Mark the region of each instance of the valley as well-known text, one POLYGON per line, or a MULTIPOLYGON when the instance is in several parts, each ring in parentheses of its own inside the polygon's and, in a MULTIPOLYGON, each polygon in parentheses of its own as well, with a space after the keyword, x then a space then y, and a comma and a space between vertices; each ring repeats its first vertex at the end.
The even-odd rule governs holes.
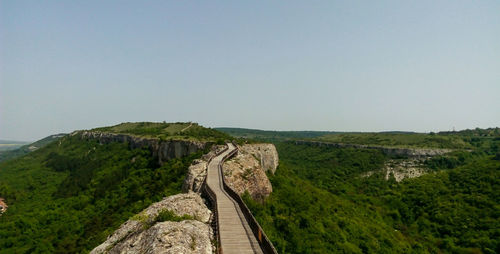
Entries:
POLYGON ((330 1, 234 1, 0 0, 0 254, 393 254, 500 254, 500 1, 330 1))
MULTIPOLYGON (((207 221, 189 222, 200 215, 182 212, 187 203, 164 203, 174 214, 156 219, 162 211, 156 209, 146 232, 132 224, 142 220, 141 212, 158 206, 170 197, 201 191, 210 159, 224 146, 225 141, 234 140, 238 145, 238 152, 223 165, 223 177, 247 205, 278 253, 354 253, 405 252, 428 253, 442 252, 493 253, 498 251, 500 172, 500 132, 498 128, 427 134, 403 133, 375 133, 274 132, 240 129, 223 132, 225 128, 209 129, 194 123, 143 123, 128 123, 52 136, 43 142, 33 143, 38 149, 19 150, 15 156, 0 163, 0 195, 8 208, 0 217, 0 245, 2 253, 72 253, 89 252, 113 234, 115 240, 95 253, 107 253, 108 247, 125 246, 119 241, 136 241, 138 236, 182 230, 196 238, 187 245, 177 245, 176 237, 169 238, 169 246, 178 246, 194 253, 218 249, 214 244, 207 245, 215 236, 200 229, 208 226, 207 221), (137 233, 122 235, 130 230, 137 230, 137 233)), ((204 209, 212 209, 205 198, 204 209)), ((149 246, 147 241, 140 246, 149 246)))

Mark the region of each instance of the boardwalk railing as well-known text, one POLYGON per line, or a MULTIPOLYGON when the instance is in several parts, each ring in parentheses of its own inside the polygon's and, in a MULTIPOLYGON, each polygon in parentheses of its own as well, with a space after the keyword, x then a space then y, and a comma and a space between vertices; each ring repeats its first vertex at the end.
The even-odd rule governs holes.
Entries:
MULTIPOLYGON (((223 176, 223 181, 222 181, 224 190, 238 205, 243 213, 246 220, 256 238, 257 239, 262 250, 266 254, 277 254, 276 250, 251 212, 241 198, 231 187, 227 185, 223 176)), ((220 246, 221 241, 220 238, 218 217, 217 204, 217 197, 212 189, 206 184, 207 178, 206 176, 201 189, 201 191, 203 196, 209 199, 213 214, 212 227, 215 234, 216 242, 216 253, 222 254, 220 246)), ((218 166, 221 174, 223 175, 222 166, 223 162, 234 155, 238 152, 237 146, 235 145, 236 149, 225 156, 223 158, 218 166)), ((227 151, 228 146, 209 160, 207 164, 207 177, 208 175, 208 166, 213 158, 227 151)))
MULTIPOLYGON (((231 187, 226 184, 224 177, 222 177, 223 181, 223 187, 226 192, 239 206, 244 215, 246 220, 248 224, 252 230, 256 238, 257 239, 262 250, 266 254, 277 254, 276 250, 253 215, 249 209, 243 201, 239 194, 236 193, 231 187)), ((221 174, 224 176, 222 167, 222 163, 229 158, 235 155, 238 151, 237 145, 234 146, 237 148, 225 156, 223 158, 218 166, 221 174)))
POLYGON ((212 218, 211 224, 213 231, 215 235, 216 242, 215 246, 216 250, 216 253, 220 253, 220 243, 221 243, 219 231, 218 214, 217 203, 217 199, 216 195, 212 189, 206 183, 208 175, 208 166, 214 157, 215 157, 227 151, 228 147, 226 147, 208 160, 207 167, 207 175, 205 178, 201 188, 201 195, 209 200, 210 206, 212 210, 213 217, 212 218))

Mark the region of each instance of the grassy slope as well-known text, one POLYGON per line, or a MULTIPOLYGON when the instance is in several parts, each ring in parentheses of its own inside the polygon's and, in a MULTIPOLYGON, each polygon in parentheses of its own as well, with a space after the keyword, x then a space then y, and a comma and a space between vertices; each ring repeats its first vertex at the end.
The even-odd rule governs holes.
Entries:
MULTIPOLYGON (((0 253, 72 253, 87 252, 107 238, 105 237, 128 218, 161 198, 181 191, 181 185, 188 167, 193 159, 201 156, 201 152, 185 158, 172 160, 160 167, 147 149, 129 149, 126 144, 114 143, 102 145, 94 141, 83 140, 76 136, 66 136, 58 142, 53 142, 38 150, 18 158, 0 163, 0 196, 5 197, 10 209, 0 217, 0 253)), ((215 140, 229 136, 197 125, 189 135, 189 139, 215 140), (206 136, 213 133, 214 137, 206 136)), ((165 126, 162 124, 139 124, 134 128, 120 129, 120 133, 147 130, 148 135, 157 137, 163 135, 164 131, 152 132, 148 126, 165 126)))
POLYGON ((201 126, 196 123, 161 123, 140 122, 136 123, 123 123, 118 125, 93 129, 95 131, 101 131, 106 132, 127 134, 142 137, 166 139, 183 140, 221 141, 227 139, 231 139, 231 136, 210 128, 206 128, 201 126))
POLYGON ((296 139, 301 139, 318 137, 324 135, 333 133, 335 132, 319 131, 269 131, 252 129, 236 128, 228 128, 220 127, 215 129, 228 134, 232 136, 241 138, 258 140, 271 141, 282 141, 296 139))
POLYGON ((372 145, 376 145, 396 147, 437 148, 445 148, 460 149, 471 148, 470 144, 466 143, 460 136, 442 135, 435 134, 435 135, 421 133, 405 134, 372 133, 359 133, 355 134, 349 134, 327 135, 315 138, 315 140, 328 142, 339 143, 361 144, 372 145))

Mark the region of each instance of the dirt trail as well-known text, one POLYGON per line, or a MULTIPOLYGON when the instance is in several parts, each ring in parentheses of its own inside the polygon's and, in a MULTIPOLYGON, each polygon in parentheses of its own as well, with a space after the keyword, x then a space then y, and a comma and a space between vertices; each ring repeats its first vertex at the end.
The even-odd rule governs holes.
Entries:
POLYGON ((192 123, 190 123, 190 125, 182 129, 180 132, 183 132, 188 129, 194 124, 192 123))

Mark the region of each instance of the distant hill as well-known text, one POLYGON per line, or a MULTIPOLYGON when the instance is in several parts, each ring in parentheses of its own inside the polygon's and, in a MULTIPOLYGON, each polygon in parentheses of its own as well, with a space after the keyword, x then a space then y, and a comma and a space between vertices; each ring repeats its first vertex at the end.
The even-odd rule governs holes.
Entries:
POLYGON ((363 133, 342 133, 338 135, 329 134, 312 138, 313 140, 326 142, 337 143, 372 145, 394 147, 427 148, 467 149, 471 149, 480 144, 483 145, 489 144, 489 142, 481 142, 500 138, 500 128, 481 129, 477 128, 473 130, 467 130, 452 132, 425 133, 403 132, 395 132, 363 133))
POLYGON ((13 150, 18 148, 30 142, 19 141, 1 140, 0 141, 0 153, 4 151, 13 150))
POLYGON ((66 135, 61 133, 62 134, 59 134, 51 135, 35 142, 26 145, 26 142, 21 142, 17 143, 20 144, 14 149, 4 151, 0 152, 0 161, 11 159, 22 156, 38 149, 45 146, 58 139, 66 135))
POLYGON ((274 131, 253 129, 237 128, 217 127, 215 129, 228 134, 232 136, 241 138, 258 140, 261 141, 283 141, 297 139, 313 138, 329 134, 339 134, 343 132, 321 131, 274 131))
POLYGON ((25 144, 29 142, 23 141, 18 141, 4 140, 0 140, 0 144, 25 144))
POLYGON ((414 134, 418 132, 404 131, 382 131, 377 133, 393 134, 414 134))
POLYGON ((449 132, 442 132, 420 133, 408 131, 359 132, 312 131, 274 131, 240 128, 233 128, 219 127, 215 129, 238 138, 247 139, 251 141, 278 142, 298 140, 307 140, 331 143, 356 144, 386 147, 409 148, 431 148, 454 149, 471 149, 479 146, 485 146, 489 144, 488 140, 494 139, 496 140, 500 139, 500 128, 496 128, 480 129, 480 128, 449 132))

